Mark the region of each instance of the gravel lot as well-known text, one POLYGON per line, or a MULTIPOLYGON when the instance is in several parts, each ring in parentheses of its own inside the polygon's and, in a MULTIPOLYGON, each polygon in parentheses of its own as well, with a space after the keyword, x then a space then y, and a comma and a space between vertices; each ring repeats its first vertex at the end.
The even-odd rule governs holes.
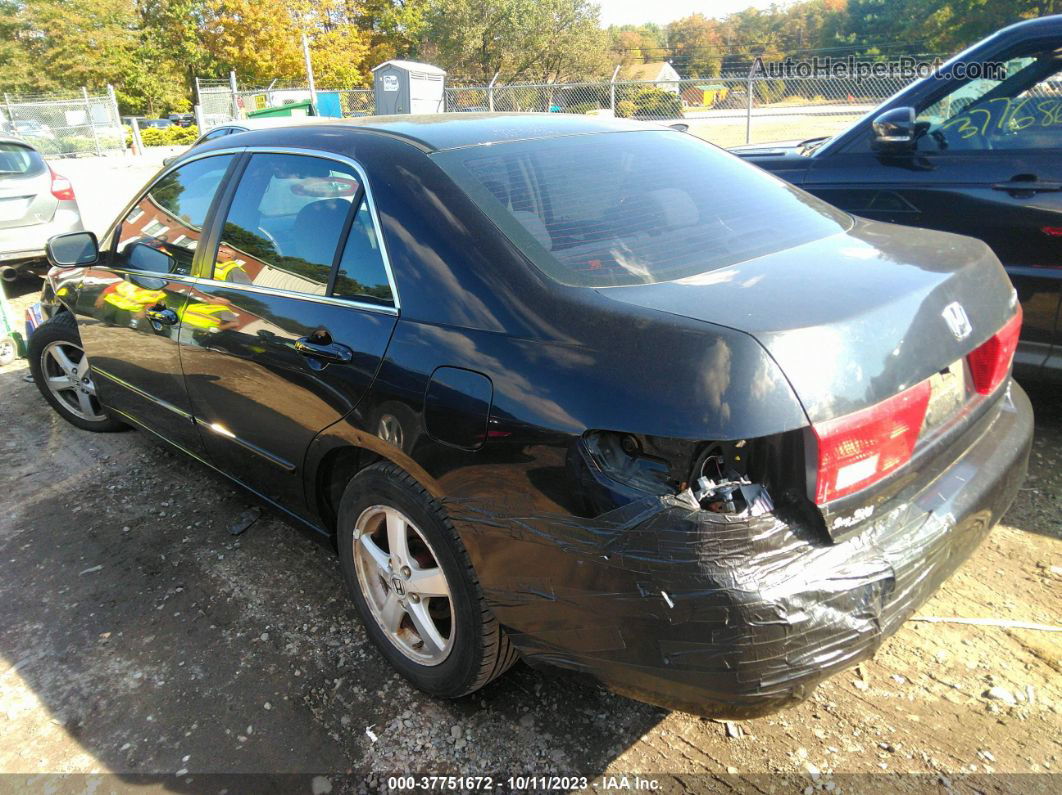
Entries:
MULTIPOLYGON (((381 785, 394 773, 523 774, 636 775, 656 779, 665 790, 844 791, 1060 791, 1062 758, 1062 632, 909 621, 867 664, 829 680, 805 705, 769 717, 729 724, 664 711, 609 694, 590 680, 560 671, 538 671, 521 664, 482 692, 459 702, 432 701, 392 674, 368 642, 344 593, 335 556, 268 510, 239 538, 227 531, 253 503, 228 482, 136 432, 97 436, 77 430, 55 416, 28 382, 25 361, 0 369, 0 425, 3 429, 0 528, 0 708, 4 718, 0 773, 117 773, 129 784, 143 774, 169 774, 167 789, 202 789, 202 773, 253 772, 314 774, 315 793, 352 785, 343 774, 367 775, 381 785)), ((921 616, 992 618, 1058 626, 1062 557, 1062 409, 1057 389, 1032 389, 1038 431, 1028 479, 1012 510, 980 549, 920 612, 921 616)), ((35 298, 29 291, 15 301, 20 308, 35 298)))

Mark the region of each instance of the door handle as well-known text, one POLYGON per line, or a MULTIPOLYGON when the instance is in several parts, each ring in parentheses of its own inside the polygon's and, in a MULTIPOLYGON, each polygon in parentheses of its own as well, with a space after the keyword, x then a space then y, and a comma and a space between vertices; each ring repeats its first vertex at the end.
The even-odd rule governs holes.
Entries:
POLYGON ((331 363, 342 364, 350 363, 353 358, 353 350, 344 344, 332 342, 327 344, 314 342, 308 337, 303 337, 296 340, 294 344, 295 350, 304 356, 331 363))
POLYGON ((1043 192, 1053 192, 1062 191, 1062 183, 1058 182, 1031 180, 1012 180, 1008 182, 997 183, 992 186, 993 189, 1010 192, 1026 192, 1030 193, 1043 192))
POLYGON ((149 320, 154 323, 168 325, 174 325, 178 323, 179 319, 178 315, 173 310, 163 307, 155 306, 146 309, 146 315, 149 320))

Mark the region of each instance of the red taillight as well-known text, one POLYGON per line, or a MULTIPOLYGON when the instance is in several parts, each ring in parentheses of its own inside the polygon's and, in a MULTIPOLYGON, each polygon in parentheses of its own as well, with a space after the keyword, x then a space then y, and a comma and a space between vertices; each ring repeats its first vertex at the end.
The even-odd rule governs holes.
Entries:
POLYGON ((986 395, 991 394, 1005 378, 1010 368, 1019 338, 1023 313, 1019 304, 1015 315, 992 337, 968 355, 967 359, 974 388, 979 394, 986 395))
POLYGON ((926 380, 874 406, 812 426, 818 445, 818 465, 815 501, 820 505, 870 486, 909 461, 920 433, 930 396, 930 382, 926 380))
POLYGON ((59 200, 74 200, 75 196, 72 184, 68 178, 57 174, 51 170, 51 192, 54 197, 59 200))

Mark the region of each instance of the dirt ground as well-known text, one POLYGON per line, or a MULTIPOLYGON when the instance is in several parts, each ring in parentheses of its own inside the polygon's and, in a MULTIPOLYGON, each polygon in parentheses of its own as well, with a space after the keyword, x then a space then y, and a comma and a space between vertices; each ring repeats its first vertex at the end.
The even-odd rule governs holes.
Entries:
MULTIPOLYGON (((386 783, 394 774, 580 774, 604 789, 605 776, 640 775, 668 791, 1062 791, 1062 632, 909 621, 871 661, 824 684, 806 704, 772 716, 728 725, 630 702, 575 674, 518 667, 475 696, 451 703, 426 697, 392 674, 368 642, 345 595, 334 555, 268 510, 239 538, 227 531, 252 502, 228 482, 136 432, 93 436, 60 421, 28 382, 25 361, 0 369, 0 500, 0 713, 0 773, 113 773, 130 785, 144 774, 166 774, 165 789, 199 791, 210 773, 300 773, 314 776, 299 790, 319 793, 386 783)), ((1005 619, 1058 627, 1062 570, 1062 406, 1057 389, 1031 389, 1038 418, 1029 478, 1003 523, 918 615, 1005 619)))

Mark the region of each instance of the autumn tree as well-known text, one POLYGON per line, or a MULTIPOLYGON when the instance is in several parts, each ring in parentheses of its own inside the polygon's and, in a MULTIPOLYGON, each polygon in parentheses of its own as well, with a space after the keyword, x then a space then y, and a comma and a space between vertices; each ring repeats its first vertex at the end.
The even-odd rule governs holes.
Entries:
POLYGON ((668 53, 667 44, 667 32, 657 24, 647 23, 642 25, 633 25, 613 26, 608 29, 609 46, 615 57, 615 62, 623 66, 631 64, 651 62, 663 58, 668 53))
POLYGON ((699 12, 671 23, 667 26, 668 40, 682 74, 688 77, 711 77, 719 74, 723 55, 719 23, 715 20, 710 20, 699 12))

